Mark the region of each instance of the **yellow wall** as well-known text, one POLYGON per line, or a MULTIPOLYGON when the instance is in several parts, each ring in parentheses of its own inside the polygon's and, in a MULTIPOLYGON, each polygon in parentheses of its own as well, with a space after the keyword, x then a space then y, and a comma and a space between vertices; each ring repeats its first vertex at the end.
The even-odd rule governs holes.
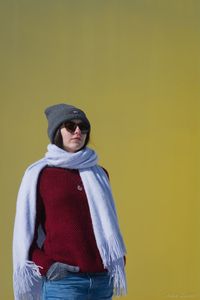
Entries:
POLYGON ((200 2, 196 0, 102 0, 1 0, 0 4, 1 94, 1 145, 0 234, 1 238, 0 255, 0 300, 12 300, 12 272, 11 253, 12 235, 16 196, 23 172, 30 163, 42 157, 47 147, 46 122, 43 112, 46 106, 56 103, 65 102, 82 107, 87 113, 93 125, 92 145, 99 153, 100 161, 109 171, 122 231, 127 245, 128 255, 127 259, 128 293, 127 300, 135 300, 200 299, 200 223, 199 219, 200 129, 199 115, 200 111, 200 2))

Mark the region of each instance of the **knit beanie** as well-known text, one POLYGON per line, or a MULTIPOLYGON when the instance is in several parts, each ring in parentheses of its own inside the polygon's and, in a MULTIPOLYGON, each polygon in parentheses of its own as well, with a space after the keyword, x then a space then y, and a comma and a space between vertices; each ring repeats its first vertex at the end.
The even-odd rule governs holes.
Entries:
POLYGON ((56 131, 62 123, 75 119, 79 119, 85 123, 90 127, 90 123, 86 116, 86 114, 81 110, 71 105, 65 104, 55 104, 57 105, 50 106, 45 109, 45 114, 47 118, 48 122, 48 135, 50 139, 51 143, 53 143, 54 138, 56 131))

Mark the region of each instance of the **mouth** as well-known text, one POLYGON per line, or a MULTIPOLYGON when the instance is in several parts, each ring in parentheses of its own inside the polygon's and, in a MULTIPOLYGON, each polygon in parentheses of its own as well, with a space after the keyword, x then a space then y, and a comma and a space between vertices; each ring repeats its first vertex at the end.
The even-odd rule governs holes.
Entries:
POLYGON ((71 139, 74 140, 81 141, 81 138, 80 137, 76 137, 71 139))

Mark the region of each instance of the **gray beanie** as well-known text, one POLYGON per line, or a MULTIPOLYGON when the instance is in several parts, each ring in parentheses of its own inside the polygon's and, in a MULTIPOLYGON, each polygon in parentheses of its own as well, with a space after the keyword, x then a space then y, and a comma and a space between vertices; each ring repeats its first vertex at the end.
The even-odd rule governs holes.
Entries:
POLYGON ((48 122, 48 135, 50 139, 51 143, 53 143, 54 138, 56 131, 63 122, 69 121, 73 119, 80 119, 90 127, 90 123, 85 114, 82 110, 71 105, 65 104, 56 104, 45 109, 45 114, 47 118, 48 122))

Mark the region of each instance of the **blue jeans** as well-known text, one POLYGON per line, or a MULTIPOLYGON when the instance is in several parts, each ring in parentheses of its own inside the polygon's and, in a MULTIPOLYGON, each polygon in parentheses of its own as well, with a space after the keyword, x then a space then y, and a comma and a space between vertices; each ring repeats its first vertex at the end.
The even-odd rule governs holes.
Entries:
POLYGON ((44 279, 43 288, 43 300, 86 300, 111 300, 113 293, 113 281, 110 277, 107 272, 99 273, 73 273, 69 272, 63 279, 57 280, 50 280, 44 279))

